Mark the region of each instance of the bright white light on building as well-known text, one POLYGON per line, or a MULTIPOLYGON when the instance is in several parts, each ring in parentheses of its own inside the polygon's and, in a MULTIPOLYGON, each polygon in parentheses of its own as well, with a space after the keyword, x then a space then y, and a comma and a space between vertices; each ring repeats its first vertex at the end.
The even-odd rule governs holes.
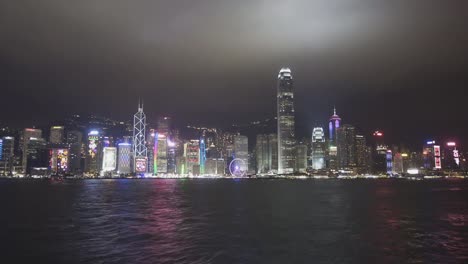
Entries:
POLYGON ((167 141, 167 145, 170 147, 174 147, 175 146, 175 142, 172 141, 168 139, 167 141))
POLYGON ((416 175, 419 174, 419 170, 417 169, 409 169, 407 170, 408 174, 412 175, 416 175))

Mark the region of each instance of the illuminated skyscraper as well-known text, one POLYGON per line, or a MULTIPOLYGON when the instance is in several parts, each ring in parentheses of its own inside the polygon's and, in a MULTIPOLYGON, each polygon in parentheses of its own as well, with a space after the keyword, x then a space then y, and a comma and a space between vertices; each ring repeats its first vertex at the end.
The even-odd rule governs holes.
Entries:
POLYGON ((294 157, 295 147, 295 128, 294 105, 293 80, 290 68, 282 68, 279 73, 278 77, 277 98, 277 118, 278 126, 277 124, 278 136, 278 174, 288 174, 294 172, 295 161, 294 157))
POLYGON ((185 162, 186 160, 185 166, 180 166, 182 167, 178 170, 180 174, 195 174, 199 173, 200 151, 200 147, 199 140, 190 140, 190 141, 184 144, 184 154, 185 162))
POLYGON ((257 173, 267 173, 271 165, 271 161, 270 154, 268 150, 268 136, 266 135, 257 135, 256 140, 256 155, 257 173))
MULTIPOLYGON (((22 152, 22 170, 24 174, 27 171, 28 151, 29 141, 32 139, 37 140, 42 138, 42 130, 38 129, 30 128, 26 128, 22 133, 20 141, 20 148, 22 152)), ((35 145, 40 145, 39 143, 35 145)))
POLYGON ((63 175, 63 174, 68 172, 69 170, 69 149, 67 148, 53 148, 51 149, 50 150, 50 168, 52 173, 59 175, 63 175))
POLYGON ((312 135, 311 154, 312 164, 312 168, 316 170, 324 169, 325 167, 325 163, 326 143, 324 129, 321 127, 315 127, 313 130, 312 135))
POLYGON ((38 174, 34 172, 37 170, 43 171, 47 171, 49 166, 49 152, 47 149, 47 145, 46 140, 42 138, 30 137, 27 142, 26 153, 26 173, 31 175, 38 174))
POLYGON ((3 171, 6 175, 10 175, 12 171, 13 167, 14 155, 14 144, 15 140, 14 137, 9 137, 7 136, 2 138, 2 156, 1 160, 3 163, 3 171))
POLYGON ((206 152, 206 145, 205 140, 202 136, 200 139, 200 174, 203 175, 205 174, 206 152))
POLYGON ((101 167, 102 147, 102 143, 100 135, 100 132, 96 130, 91 130, 88 134, 85 168, 85 172, 86 172, 93 175, 97 175, 100 171, 101 167))
POLYGON ((268 172, 277 173, 278 169, 278 163, 279 165, 278 158, 278 138, 277 134, 269 134, 268 137, 268 151, 271 155, 271 167, 270 167, 268 172))
POLYGON ((154 173, 155 163, 155 152, 154 150, 156 146, 155 145, 156 138, 157 134, 155 129, 150 129, 148 134, 147 137, 146 143, 147 145, 147 154, 148 162, 147 166, 148 168, 146 172, 156 174, 154 173))
POLYGON ((356 165, 358 168, 358 172, 360 173, 364 173, 369 172, 369 162, 370 152, 366 142, 366 138, 362 135, 356 135, 355 138, 355 145, 356 161, 356 165))
POLYGON ((378 130, 373 133, 373 152, 372 156, 373 166, 373 171, 374 173, 383 174, 387 172, 387 153, 388 147, 384 142, 384 133, 378 130))
POLYGON ((340 127, 341 123, 341 118, 337 115, 336 108, 334 108, 334 112, 329 121, 329 141, 331 144, 332 145, 336 146, 337 133, 337 129, 340 127))
POLYGON ((119 143, 118 146, 118 173, 121 174, 129 174, 131 171, 131 145, 132 144, 124 142, 126 143, 119 143))
POLYGON ((133 139, 133 146, 134 164, 134 168, 135 172, 139 173, 143 173, 147 172, 147 150, 145 142, 146 138, 146 116, 143 110, 143 104, 139 102, 138 108, 138 112, 134 116, 133 139))
POLYGON ((391 150, 387 150, 386 155, 386 168, 387 168, 386 170, 387 174, 392 174, 393 172, 393 154, 391 150))
POLYGON ((152 170, 153 174, 158 174, 173 173, 175 170, 175 151, 173 148, 172 143, 169 147, 170 140, 171 132, 170 127, 171 119, 168 117, 159 117, 157 123, 157 130, 152 133, 154 140, 151 145, 153 146, 149 156, 154 160, 148 162, 153 163, 152 170), (169 158, 171 158, 170 163, 169 158))
POLYGON ((395 153, 393 161, 393 172, 401 175, 402 174, 405 172, 404 169, 404 165, 403 158, 401 153, 395 153))
POLYGON ((295 162, 296 160, 295 169, 296 171, 301 173, 305 173, 307 169, 307 165, 308 157, 307 152, 308 154, 308 146, 305 144, 299 144, 295 146, 295 162))
POLYGON ((338 155, 339 167, 342 168, 351 168, 356 166, 356 153, 355 138, 356 136, 355 127, 348 125, 344 125, 337 128, 337 135, 336 133, 338 155))
POLYGON ((172 174, 176 172, 176 142, 169 137, 167 139, 167 173, 168 173, 172 174))
POLYGON ((256 142, 256 153, 257 173, 276 173, 278 168, 278 138, 276 134, 270 134, 266 135, 262 134, 263 135, 257 135, 256 142))
POLYGON ((117 149, 114 147, 104 147, 103 150, 103 156, 102 171, 105 173, 114 171, 117 167, 117 149))
POLYGON ((249 160, 248 151, 248 140, 247 136, 240 135, 236 135, 235 137, 234 135, 234 158, 236 159, 240 159, 244 162, 241 165, 240 170, 246 172, 248 171, 248 164, 249 160))
POLYGON ((156 154, 157 166, 155 169, 154 173, 156 174, 167 173, 167 136, 158 132, 156 140, 157 140, 157 150, 156 154))
POLYGON ((64 127, 62 126, 52 126, 50 130, 49 142, 55 144, 63 143, 64 141, 64 127))
POLYGON ((82 154, 81 156, 82 150, 82 146, 83 134, 79 131, 73 130, 75 131, 69 131, 67 134, 67 142, 70 146, 69 157, 69 171, 73 173, 78 173, 82 170, 81 166, 82 154))
MULTIPOLYGON (((431 170, 435 168, 436 167, 435 162, 436 164, 436 159, 434 155, 434 145, 437 143, 433 140, 429 140, 431 141, 427 141, 425 145, 423 146, 423 150, 422 154, 423 158, 423 165, 425 169, 431 170)), ((438 164, 440 165, 441 163, 441 159, 439 155, 439 157, 438 164)), ((439 148, 440 151, 440 145, 438 148, 439 148)))
POLYGON ((341 125, 341 118, 337 115, 336 108, 334 108, 334 111, 332 116, 330 117, 329 122, 329 132, 328 153, 328 167, 331 169, 336 170, 339 166, 338 156, 337 137, 337 131, 338 129, 341 125))
POLYGON ((171 118, 166 116, 164 117, 162 117, 158 118, 157 132, 160 134, 163 134, 167 136, 170 134, 171 130, 171 118))
POLYGON ((458 149, 457 148, 457 143, 453 141, 450 141, 446 143, 444 147, 442 147, 442 160, 443 168, 445 169, 452 170, 456 170, 460 168, 460 154, 458 149))

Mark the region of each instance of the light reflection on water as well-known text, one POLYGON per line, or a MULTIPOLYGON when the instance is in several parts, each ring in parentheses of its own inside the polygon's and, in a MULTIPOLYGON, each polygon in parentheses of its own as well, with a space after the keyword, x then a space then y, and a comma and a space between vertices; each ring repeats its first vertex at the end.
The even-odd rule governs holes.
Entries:
POLYGON ((62 184, 51 184, 40 182, 26 182, 0 181, 0 198, 4 207, 0 217, 2 241, 8 241, 3 248, 6 256, 19 260, 70 263, 338 263, 462 263, 468 261, 468 184, 464 181, 432 181, 414 182, 383 180, 342 181, 336 180, 308 180, 304 181, 282 180, 168 180, 99 180, 67 181, 62 184))

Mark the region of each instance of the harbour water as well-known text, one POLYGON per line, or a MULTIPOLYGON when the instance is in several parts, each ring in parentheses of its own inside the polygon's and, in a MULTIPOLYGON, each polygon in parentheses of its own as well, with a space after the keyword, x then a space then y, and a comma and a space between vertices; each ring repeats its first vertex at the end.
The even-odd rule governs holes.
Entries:
POLYGON ((10 260, 2 263, 468 263, 468 180, 436 180, 414 181, 385 179, 377 180, 326 180, 194 179, 188 180, 176 179, 120 180, 67 180, 60 182, 25 180, 0 180, 0 213, 1 259, 10 260))

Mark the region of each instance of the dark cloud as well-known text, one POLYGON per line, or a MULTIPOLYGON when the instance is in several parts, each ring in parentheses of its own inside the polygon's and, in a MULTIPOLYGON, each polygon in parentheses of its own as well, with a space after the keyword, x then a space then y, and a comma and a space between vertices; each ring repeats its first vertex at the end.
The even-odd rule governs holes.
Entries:
POLYGON ((392 129, 398 137, 410 130, 422 137, 427 134, 468 132, 463 105, 467 98, 464 92, 468 83, 468 2, 461 0, 402 0, 386 1, 364 0, 278 0, 228 1, 211 0, 133 1, 102 0, 84 1, 22 0, 24 1, 0 1, 0 61, 2 97, 0 116, 3 121, 21 124, 58 117, 77 111, 94 111, 123 119, 134 113, 137 97, 145 97, 149 117, 168 112, 183 122, 195 120, 212 124, 225 119, 245 120, 275 114, 275 79, 277 70, 284 65, 291 66, 296 82, 298 119, 304 128, 325 120, 332 105, 336 103, 344 119, 370 129, 378 126, 392 129), (430 121, 434 125, 425 127, 426 131, 417 123, 430 121), (457 116, 461 121, 453 122, 452 116, 457 116))

